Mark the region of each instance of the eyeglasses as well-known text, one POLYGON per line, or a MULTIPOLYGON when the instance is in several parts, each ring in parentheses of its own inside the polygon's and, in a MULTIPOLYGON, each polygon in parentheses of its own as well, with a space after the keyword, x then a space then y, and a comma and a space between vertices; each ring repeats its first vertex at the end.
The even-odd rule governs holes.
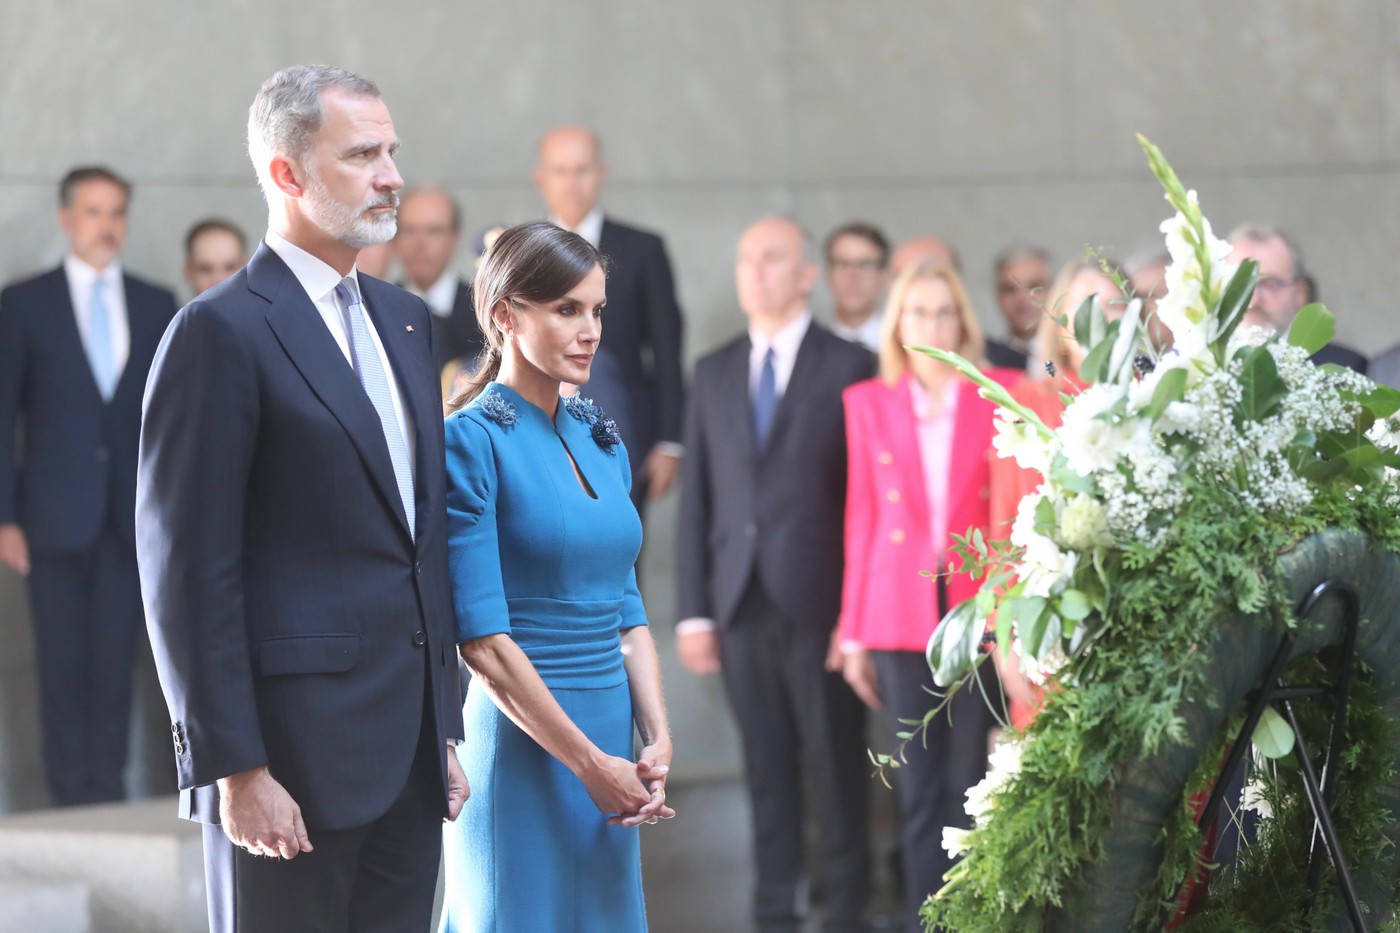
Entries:
POLYGON ((856 271, 868 274, 877 273, 883 269, 884 264, 878 260, 873 259, 867 260, 856 260, 830 259, 828 265, 831 272, 856 271))
POLYGON ((1259 278, 1256 284, 1256 290, 1265 294, 1275 295, 1298 281, 1298 277, 1286 278, 1271 275, 1259 278))
POLYGON ((923 322, 931 322, 937 325, 946 326, 960 322, 961 317, 959 312, 954 308, 944 308, 934 311, 917 307, 911 307, 904 310, 904 315, 912 319, 923 322))

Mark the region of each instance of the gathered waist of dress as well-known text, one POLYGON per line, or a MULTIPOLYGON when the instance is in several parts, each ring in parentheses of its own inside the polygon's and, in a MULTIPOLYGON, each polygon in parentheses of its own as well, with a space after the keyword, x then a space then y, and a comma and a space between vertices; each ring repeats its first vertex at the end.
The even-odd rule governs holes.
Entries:
POLYGON ((564 600, 540 597, 507 598, 512 638, 531 662, 547 686, 572 689, 613 687, 626 681, 619 631, 621 600, 564 600))

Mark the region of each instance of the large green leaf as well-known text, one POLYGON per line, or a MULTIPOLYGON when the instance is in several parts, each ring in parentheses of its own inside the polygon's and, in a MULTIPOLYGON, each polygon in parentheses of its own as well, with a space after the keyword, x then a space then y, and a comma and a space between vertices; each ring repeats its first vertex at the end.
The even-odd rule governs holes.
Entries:
POLYGON ((1100 338, 1092 344, 1080 344, 1089 350, 1078 369, 1078 378, 1085 383, 1097 383, 1106 381, 1109 374, 1108 369, 1114 344, 1120 327, 1119 320, 1108 324, 1100 338))
MULTIPOLYGON (((1091 295, 1083 301, 1075 311, 1073 318, 1073 332, 1074 338, 1082 348, 1089 349, 1101 340, 1106 329, 1106 320, 1102 309, 1095 300, 1095 296, 1091 295)), ((1050 309, 1054 312, 1062 309, 1050 309)))
POLYGON ((1147 410, 1147 415, 1155 422, 1172 402, 1180 401, 1184 398, 1188 374, 1186 369, 1177 368, 1170 370, 1160 377, 1147 410))
POLYGON ((1335 332, 1335 317, 1320 303, 1311 303, 1299 310, 1288 331, 1287 340, 1289 344, 1303 348, 1311 355, 1322 349, 1332 338, 1335 332))
POLYGON ((947 614, 938 626, 928 644, 927 659, 937 685, 941 687, 949 687, 972 669, 979 654, 979 647, 984 628, 983 619, 977 615, 973 602, 969 601, 957 606, 947 614))
POLYGON ((1266 706, 1252 736, 1253 744, 1262 756, 1271 759, 1281 759, 1292 751, 1295 741, 1295 734, 1284 718, 1271 706, 1266 706))
POLYGON ((1226 342, 1242 321, 1247 310, 1257 281, 1258 262, 1252 260, 1244 260, 1227 286, 1222 296, 1218 311, 1218 320, 1220 324, 1220 341, 1226 342))
POLYGON ((1058 614, 1064 619, 1076 622, 1080 621, 1087 617, 1092 609, 1091 601, 1085 593, 1077 589, 1067 589, 1060 596, 1058 602, 1058 614))
POLYGON ((1288 392, 1287 386, 1278 373, 1277 365, 1267 347, 1253 347, 1245 362, 1240 378, 1242 393, 1240 407, 1241 415, 1248 420, 1259 421, 1271 414, 1288 392))

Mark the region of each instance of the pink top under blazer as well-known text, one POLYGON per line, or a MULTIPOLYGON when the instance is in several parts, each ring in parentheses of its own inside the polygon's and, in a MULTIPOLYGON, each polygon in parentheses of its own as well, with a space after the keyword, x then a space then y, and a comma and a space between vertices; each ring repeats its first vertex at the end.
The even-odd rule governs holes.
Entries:
MULTIPOLYGON (((920 571, 933 571, 957 558, 948 551, 952 536, 977 526, 987 535, 990 524, 990 458, 996 456, 991 444, 995 406, 980 397, 976 385, 963 379, 958 384, 950 453, 947 461, 945 541, 934 542, 927 488, 945 485, 933 481, 920 451, 920 433, 907 373, 893 388, 878 378, 851 385, 843 392, 849 466, 845 520, 845 565, 840 633, 842 640, 876 650, 924 652, 930 635, 948 608, 975 595, 979 584, 964 573, 946 577, 947 606, 938 606, 938 586, 920 571)), ((987 370, 995 380, 1008 385, 1020 375, 1010 370, 987 370)))

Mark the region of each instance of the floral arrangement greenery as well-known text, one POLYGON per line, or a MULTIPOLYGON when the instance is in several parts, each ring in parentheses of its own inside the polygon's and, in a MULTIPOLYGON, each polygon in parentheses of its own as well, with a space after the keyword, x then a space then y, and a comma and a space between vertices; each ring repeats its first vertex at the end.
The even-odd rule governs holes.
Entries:
MULTIPOLYGON (((945 845, 961 858, 923 910, 930 928, 973 931, 1094 928, 1073 914, 1086 873, 1106 860, 1115 795, 1130 764, 1193 741, 1180 710, 1206 686, 1205 650, 1224 620, 1245 618, 1280 631, 1298 625, 1279 557, 1311 533, 1343 528, 1369 536, 1369 548, 1400 553, 1400 394, 1352 372, 1308 360, 1333 336, 1332 316, 1316 303, 1301 309, 1285 338, 1241 325, 1258 277, 1255 262, 1230 263, 1231 246, 1215 237, 1193 191, 1186 190, 1155 145, 1139 138, 1176 214, 1161 225, 1172 260, 1156 313, 1174 337, 1170 351, 1154 351, 1137 299, 1107 310, 1091 298, 1072 315, 1074 338, 1087 351, 1076 375, 1087 388, 1066 400, 1063 424, 1055 431, 957 355, 916 347, 961 369, 999 407, 996 452, 1040 473, 1044 482, 1021 503, 1007 544, 973 532, 957 540, 964 570, 985 578, 978 596, 949 612, 929 642, 928 659, 940 687, 974 690, 985 634, 1033 680, 1047 686, 1042 710, 1026 731, 997 748, 988 777, 967 795, 972 830, 945 830, 945 845)), ((1271 814, 1230 885, 1216 885, 1195 929, 1285 930, 1327 909, 1326 896, 1310 902, 1297 849, 1306 850, 1311 817, 1286 763, 1257 756, 1250 799, 1271 814)), ((1338 807, 1346 849, 1373 862, 1397 859, 1386 833, 1396 820, 1374 788, 1395 775, 1396 726, 1357 690, 1338 807)), ((1212 783, 1221 753, 1204 753, 1157 841, 1155 881, 1137 894, 1131 929, 1160 929, 1202 843, 1188 799, 1212 783)), ((1270 709, 1255 734, 1258 756, 1286 757, 1291 737, 1270 709)))

